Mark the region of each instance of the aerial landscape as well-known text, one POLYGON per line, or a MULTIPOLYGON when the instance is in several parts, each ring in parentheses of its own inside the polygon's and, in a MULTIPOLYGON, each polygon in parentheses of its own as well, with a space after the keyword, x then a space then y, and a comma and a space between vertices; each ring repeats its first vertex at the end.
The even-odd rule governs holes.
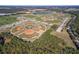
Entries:
POLYGON ((79 54, 79 6, 0 6, 0 54, 79 54))

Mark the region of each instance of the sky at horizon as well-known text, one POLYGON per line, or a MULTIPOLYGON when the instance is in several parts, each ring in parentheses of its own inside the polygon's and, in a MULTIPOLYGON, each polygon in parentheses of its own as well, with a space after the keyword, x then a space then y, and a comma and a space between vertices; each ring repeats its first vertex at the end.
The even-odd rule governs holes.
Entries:
POLYGON ((79 5, 79 0, 0 0, 0 5, 79 5))

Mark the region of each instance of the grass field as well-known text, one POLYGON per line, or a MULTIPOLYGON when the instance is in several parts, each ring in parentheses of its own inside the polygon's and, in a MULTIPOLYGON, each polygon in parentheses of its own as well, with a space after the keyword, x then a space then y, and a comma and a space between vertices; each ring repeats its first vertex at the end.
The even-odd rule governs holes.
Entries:
POLYGON ((69 36, 68 32, 67 32, 65 28, 62 32, 51 31, 53 32, 51 34, 57 37, 63 39, 61 40, 65 40, 63 41, 67 44, 66 45, 71 47, 76 48, 74 44, 69 36))
POLYGON ((16 18, 17 17, 9 16, 0 16, 0 26, 3 25, 10 24, 17 21, 16 18))

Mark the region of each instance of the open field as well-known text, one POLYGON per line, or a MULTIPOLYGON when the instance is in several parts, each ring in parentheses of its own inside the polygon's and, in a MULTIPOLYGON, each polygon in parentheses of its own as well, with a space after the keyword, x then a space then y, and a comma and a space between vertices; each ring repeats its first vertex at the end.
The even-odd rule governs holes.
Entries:
POLYGON ((16 18, 17 17, 9 16, 0 16, 0 26, 3 25, 10 24, 17 21, 16 18))
POLYGON ((59 38, 60 38, 65 41, 66 45, 71 47, 76 48, 75 45, 74 45, 72 40, 67 32, 67 30, 65 29, 61 32, 52 31, 51 34, 59 38))

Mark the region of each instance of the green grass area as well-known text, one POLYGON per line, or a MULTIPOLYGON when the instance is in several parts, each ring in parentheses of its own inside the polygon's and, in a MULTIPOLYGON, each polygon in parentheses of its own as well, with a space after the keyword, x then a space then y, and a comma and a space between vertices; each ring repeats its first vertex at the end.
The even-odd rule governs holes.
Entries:
POLYGON ((41 21, 42 20, 41 17, 36 17, 34 18, 38 21, 41 21))
POLYGON ((38 21, 42 20, 41 19, 41 16, 39 15, 40 16, 36 15, 26 15, 26 17, 37 20, 38 21))
POLYGON ((16 17, 10 16, 0 16, 0 26, 3 25, 10 24, 14 22, 16 22, 16 17))
POLYGON ((58 23, 62 21, 58 19, 59 20, 55 20, 51 21, 54 23, 58 23))
POLYGON ((37 17, 35 15, 31 15, 27 14, 29 15, 25 15, 25 17, 32 18, 37 17))

